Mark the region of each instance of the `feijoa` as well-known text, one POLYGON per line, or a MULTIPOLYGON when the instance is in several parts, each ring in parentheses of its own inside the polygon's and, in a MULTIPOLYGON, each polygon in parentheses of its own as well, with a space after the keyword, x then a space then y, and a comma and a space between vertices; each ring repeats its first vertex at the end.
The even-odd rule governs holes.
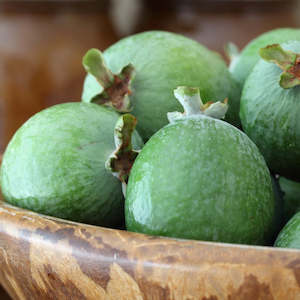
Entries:
POLYGON ((235 56, 237 59, 233 59, 230 65, 230 70, 234 78, 240 85, 242 87, 246 79, 255 65, 258 61, 260 59, 259 54, 259 49, 271 44, 278 43, 283 43, 287 42, 291 40, 300 40, 300 29, 286 28, 279 28, 267 32, 257 37, 250 42, 242 51, 239 56, 235 56))
POLYGON ((220 102, 210 105, 203 105, 197 88, 179 87, 174 93, 185 108, 184 114, 177 112, 168 115, 171 123, 161 129, 151 137, 142 150, 133 165, 128 182, 125 205, 125 215, 127 230, 149 234, 192 239, 235 243, 256 244, 264 244, 269 239, 273 224, 274 208, 274 199, 270 174, 265 162, 255 144, 242 132, 235 127, 214 117, 222 118, 227 108, 226 104, 220 102))
POLYGON ((280 187, 283 193, 284 207, 284 218, 287 222, 296 212, 300 211, 300 183, 288 179, 284 177, 280 177, 279 181, 280 187))
POLYGON ((228 98, 231 104, 227 116, 227 120, 236 125, 240 124, 238 115, 240 94, 221 56, 203 46, 197 42, 181 35, 162 31, 150 31, 126 37, 105 50, 102 57, 101 53, 95 49, 88 51, 83 60, 83 64, 88 73, 84 83, 82 98, 83 102, 91 102, 110 105, 121 111, 129 111, 139 119, 137 130, 146 141, 159 129, 168 123, 166 116, 168 112, 182 109, 173 97, 172 92, 179 85, 199 86, 204 103, 211 99, 221 99, 228 98))
POLYGON ((275 242, 274 246, 276 247, 289 248, 293 248, 300 249, 300 211, 293 216, 283 228, 279 234, 275 242))
POLYGON ((245 83, 242 94, 241 101, 240 115, 243 128, 246 133, 256 144, 265 158, 270 169, 275 173, 296 181, 300 181, 300 120, 299 116, 300 112, 300 78, 299 74, 300 58, 300 42, 294 41, 282 45, 274 44, 261 49, 260 51, 262 58, 253 69, 245 83))
MULTIPOLYGON (((14 135, 7 148, 3 157, 0 176, 2 192, 6 202, 44 214, 81 222, 107 226, 117 225, 123 219, 123 199, 121 183, 105 166, 111 160, 111 156, 115 149, 114 134, 114 129, 120 115, 110 109, 91 103, 74 102, 56 105, 40 112, 29 119, 14 135)), ((136 148, 140 148, 143 144, 136 131, 133 136, 133 143, 136 148)), ((135 121, 129 118, 129 122, 132 130, 132 125, 135 121)), ((122 120, 128 116, 123 114, 122 120)))

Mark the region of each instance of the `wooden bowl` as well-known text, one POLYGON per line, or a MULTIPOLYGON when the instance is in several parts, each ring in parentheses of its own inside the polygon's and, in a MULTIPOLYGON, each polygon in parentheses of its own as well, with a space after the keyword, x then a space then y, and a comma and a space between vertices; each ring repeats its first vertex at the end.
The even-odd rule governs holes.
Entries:
POLYGON ((103 299, 107 300, 164 299, 194 299, 209 300, 226 299, 230 300, 239 299, 247 300, 300 299, 300 251, 298 250, 204 242, 157 237, 77 223, 42 215, 8 205, 0 202, 0 282, 13 299, 103 299))

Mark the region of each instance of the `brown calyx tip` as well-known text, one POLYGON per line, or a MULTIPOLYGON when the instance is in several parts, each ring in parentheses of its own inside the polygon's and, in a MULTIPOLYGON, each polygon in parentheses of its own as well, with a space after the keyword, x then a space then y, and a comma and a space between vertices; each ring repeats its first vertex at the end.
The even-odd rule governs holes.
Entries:
POLYGON ((300 56, 297 56, 295 63, 288 71, 288 72, 292 74, 296 77, 300 79, 300 56))
POLYGON ((89 100, 92 102, 105 105, 110 106, 114 108, 120 112, 126 112, 130 111, 130 106, 129 95, 131 94, 130 85, 135 73, 134 68, 131 64, 128 65, 123 68, 120 73, 114 75, 106 65, 104 58, 100 50, 94 49, 90 49, 83 58, 83 65, 86 71, 93 76, 94 76, 102 88, 102 92, 101 93, 89 100))
POLYGON ((133 78, 135 74, 134 68, 130 63, 127 67, 126 65, 119 74, 114 74, 110 85, 103 87, 102 93, 95 97, 92 102, 105 105, 110 106, 114 108, 120 112, 129 112, 131 109, 129 97, 132 93, 131 88, 131 83, 133 78))
POLYGON ((286 89, 295 87, 300 85, 300 56, 297 55, 296 60, 295 58, 295 63, 291 66, 284 72, 281 74, 280 81, 279 83, 281 87, 286 89))
POLYGON ((279 44, 273 43, 275 44, 267 45, 265 48, 269 49, 272 48, 279 46, 279 44))
POLYGON ((204 111, 215 102, 212 101, 209 101, 207 102, 203 105, 201 110, 204 111))
POLYGON ((134 162, 138 154, 138 152, 123 152, 122 155, 117 156, 116 158, 111 161, 111 169, 118 174, 117 175, 118 179, 122 182, 127 184, 128 178, 130 172, 134 162))
POLYGON ((119 117, 115 127, 114 134, 116 149, 109 157, 105 164, 106 169, 112 172, 113 175, 119 179, 122 183, 126 184, 128 180, 129 174, 133 164, 138 154, 138 151, 135 151, 132 146, 132 135, 136 126, 137 120, 133 115, 129 114, 124 114, 119 117))
POLYGON ((121 112, 125 112, 130 111, 130 108, 127 106, 124 107, 124 98, 132 93, 130 88, 130 84, 131 78, 128 74, 125 78, 121 79, 118 75, 114 75, 114 81, 109 87, 105 88, 103 92, 99 95, 93 99, 93 103, 101 104, 111 106, 115 108, 117 110, 121 112))
POLYGON ((265 60, 269 62, 275 63, 277 66, 281 68, 283 72, 280 77, 280 81, 279 83, 281 87, 286 89, 294 87, 300 85, 300 54, 295 53, 291 51, 283 49, 279 44, 275 44, 264 47, 266 48, 260 49, 260 56, 265 60))
MULTIPOLYGON (((209 107, 215 103, 214 101, 209 101, 205 103, 202 108, 202 111, 204 111, 209 108, 209 107)), ((228 98, 225 98, 223 101, 224 106, 225 105, 228 105, 228 98)))

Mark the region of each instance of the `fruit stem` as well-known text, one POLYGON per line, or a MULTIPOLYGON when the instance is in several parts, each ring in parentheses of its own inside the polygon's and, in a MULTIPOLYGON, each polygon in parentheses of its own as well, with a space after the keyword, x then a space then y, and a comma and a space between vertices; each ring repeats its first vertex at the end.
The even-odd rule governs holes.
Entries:
POLYGON ((179 86, 174 91, 174 95, 184 108, 184 113, 176 112, 171 112, 167 114, 168 118, 171 123, 179 119, 182 119, 190 116, 199 115, 203 115, 219 119, 224 118, 226 113, 228 109, 228 99, 226 98, 223 103, 219 101, 214 103, 215 102, 210 101, 204 104, 203 103, 200 96, 200 91, 198 87, 193 87, 179 86))
POLYGON ((261 49, 260 50, 260 56, 266 61, 274 63, 282 69, 283 73, 281 74, 279 83, 282 88, 286 89, 294 87, 300 84, 300 54, 295 53, 291 51, 285 50, 278 44, 273 44, 261 49))
POLYGON ((224 53, 225 51, 226 56, 229 60, 230 64, 234 64, 233 63, 240 55, 239 49, 238 48, 234 43, 230 42, 229 42, 225 45, 224 49, 224 53))
POLYGON ((132 149, 132 135, 136 126, 137 120, 133 115, 129 114, 125 114, 120 116, 115 126, 114 135, 116 150, 110 155, 105 164, 106 169, 112 172, 113 175, 119 179, 122 183, 123 192, 124 194, 126 190, 126 186, 131 168, 139 152, 132 149))
POLYGON ((129 96, 131 93, 130 86, 131 88, 131 83, 134 77, 134 67, 130 64, 126 66, 117 74, 113 74, 108 68, 105 63, 102 53, 97 49, 92 48, 86 53, 83 58, 82 63, 87 73, 88 73, 95 77, 102 88, 102 92, 101 92, 90 100, 90 102, 110 106, 114 108, 120 112, 127 112, 131 110, 130 105, 130 101, 129 96))

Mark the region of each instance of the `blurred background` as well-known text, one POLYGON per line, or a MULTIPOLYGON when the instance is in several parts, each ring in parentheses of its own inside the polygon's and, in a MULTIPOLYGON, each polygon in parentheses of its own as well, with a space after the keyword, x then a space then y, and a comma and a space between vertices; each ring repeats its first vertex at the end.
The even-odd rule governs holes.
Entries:
POLYGON ((58 1, 0 0, 0 149, 2 153, 10 138, 19 126, 33 114, 48 106, 62 102, 80 100, 83 80, 85 74, 81 64, 81 59, 84 53, 91 47, 97 47, 103 50, 123 36, 147 30, 158 29, 181 33, 194 39, 219 52, 223 55, 223 47, 226 42, 231 41, 235 43, 241 48, 250 40, 262 32, 278 27, 288 26, 295 27, 300 25, 300 8, 299 1, 293 0, 186 0, 64 0, 58 1))
MULTIPOLYGON (((241 48, 249 41, 263 32, 279 27, 300 27, 300 1, 294 0, 150 0, 93 0, 29 1, 0 0, 0 152, 3 152, 9 140, 18 127, 33 114, 48 106, 61 102, 74 101, 80 101, 82 85, 85 74, 81 64, 81 58, 89 48, 94 47, 103 50, 122 37, 135 33, 147 30, 160 29, 184 34, 204 44, 209 48, 219 52, 224 56, 223 48, 227 41, 232 41, 241 48)), ((6 299, 4 293, 0 291, 0 299, 6 299)))

